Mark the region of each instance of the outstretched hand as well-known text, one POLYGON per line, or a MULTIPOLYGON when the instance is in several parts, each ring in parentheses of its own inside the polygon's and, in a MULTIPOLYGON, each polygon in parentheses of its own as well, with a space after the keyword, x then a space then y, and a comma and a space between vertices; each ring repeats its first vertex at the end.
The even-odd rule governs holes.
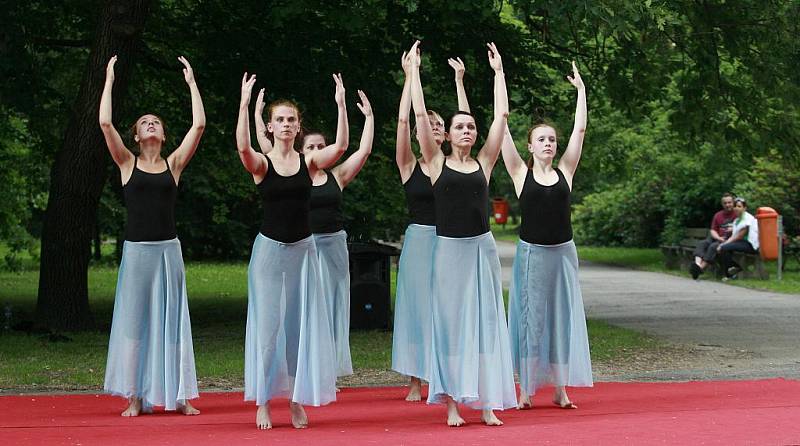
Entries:
POLYGON ((490 42, 491 43, 487 43, 488 50, 487 52, 491 68, 496 72, 503 72, 502 60, 498 50, 494 43, 490 42))
POLYGON ((249 104, 251 96, 252 89, 256 80, 256 75, 252 74, 248 80, 248 74, 249 73, 245 72, 242 79, 241 94, 241 104, 249 104))
POLYGON ((368 118, 372 116, 372 110, 371 105, 365 93, 361 90, 357 90, 359 96, 362 103, 357 103, 358 107, 364 115, 364 116, 368 118))
POLYGON ((264 95, 265 89, 261 88, 257 96, 255 107, 255 112, 258 116, 263 114, 264 104, 264 95))
POLYGON ((178 59, 184 66, 183 72, 186 82, 190 85, 195 83, 195 80, 192 67, 191 66, 186 58, 182 56, 179 56, 178 59))
POLYGON ((335 102, 340 106, 345 106, 345 90, 342 79, 341 73, 333 73, 333 78, 335 82, 335 102))
POLYGON ((411 69, 419 68, 421 64, 420 52, 419 48, 418 48, 421 42, 417 39, 409 50, 407 54, 408 59, 411 69))
POLYGON ((117 56, 115 55, 109 59, 106 70, 106 80, 109 81, 113 82, 115 78, 115 76, 114 67, 117 60, 117 56))
POLYGON ((463 78, 465 71, 465 66, 462 60, 458 57, 454 59, 449 57, 448 64, 454 69, 455 73, 455 79, 460 82, 463 78))
POLYGON ((579 90, 585 88, 581 77, 578 71, 575 61, 572 61, 573 76, 566 75, 568 80, 575 88, 579 90))

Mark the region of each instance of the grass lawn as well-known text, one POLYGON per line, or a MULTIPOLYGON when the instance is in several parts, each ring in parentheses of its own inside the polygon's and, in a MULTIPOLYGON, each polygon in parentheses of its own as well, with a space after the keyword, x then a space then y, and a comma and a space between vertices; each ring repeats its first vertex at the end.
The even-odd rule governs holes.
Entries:
MULTIPOLYGON (((84 333, 63 333, 56 336, 3 329, 5 322, 4 309, 9 308, 12 314, 9 325, 32 319, 35 306, 39 271, 0 272, 0 390, 96 390, 102 388, 117 271, 115 266, 91 266, 89 273, 89 290, 91 304, 98 330, 84 333)), ((189 262, 186 266, 195 355, 199 383, 202 388, 229 388, 243 386, 244 338, 247 302, 247 263, 211 263, 189 262)), ((658 341, 638 333, 590 320, 588 325, 593 359, 599 361, 616 359, 658 345, 658 341)), ((391 368, 391 331, 352 331, 351 336, 351 349, 355 371, 383 371, 391 368)), ((392 289, 397 278, 393 272, 392 289)))
MULTIPOLYGON (((662 254, 658 248, 631 248, 578 246, 578 255, 581 260, 644 270, 683 276, 689 275, 679 270, 670 270, 665 268, 662 254)), ((800 294, 800 265, 793 258, 786 265, 781 282, 777 280, 776 269, 776 262, 766 262, 766 268, 770 276, 769 280, 751 279, 739 279, 725 282, 729 284, 748 288, 787 293, 800 294)), ((716 280, 711 275, 707 274, 700 280, 716 280)))

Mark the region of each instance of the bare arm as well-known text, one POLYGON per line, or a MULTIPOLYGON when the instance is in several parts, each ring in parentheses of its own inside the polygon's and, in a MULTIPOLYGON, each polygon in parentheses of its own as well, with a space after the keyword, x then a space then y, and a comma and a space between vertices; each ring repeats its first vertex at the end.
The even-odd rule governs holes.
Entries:
POLYGON ((408 54, 404 51, 401 62, 405 75, 405 79, 399 106, 396 139, 396 164, 400 172, 401 178, 401 182, 404 183, 409 179, 413 171, 416 161, 414 154, 411 148, 411 141, 409 121, 409 117, 411 106, 410 90, 411 86, 411 70, 410 66, 411 62, 408 54))
POLYGON ((308 165, 320 169, 324 169, 332 165, 344 154, 348 147, 349 143, 349 131, 347 114, 345 100, 345 91, 340 73, 333 76, 336 85, 335 98, 338 109, 337 135, 334 144, 328 146, 320 150, 312 151, 306 158, 308 165))
POLYGON ((170 156, 170 165, 176 177, 179 177, 195 153, 206 125, 206 118, 201 96, 194 77, 192 68, 187 60, 182 56, 177 59, 184 65, 183 73, 186 81, 190 89, 192 108, 192 125, 179 146, 170 156))
POLYGON ((434 175, 438 179, 438 173, 444 160, 444 156, 437 146, 433 134, 424 100, 424 94, 422 89, 419 71, 420 58, 418 49, 419 41, 416 41, 410 50, 412 80, 411 85, 411 95, 422 155, 426 162, 433 165, 434 169, 430 170, 432 181, 435 181, 434 175))
POLYGON ((578 95, 576 107, 574 126, 566 149, 559 162, 559 167, 569 184, 571 189, 574 175, 581 157, 583 144, 587 122, 587 104, 585 87, 579 73, 574 60, 572 63, 573 73, 572 77, 568 76, 569 82, 573 84, 577 90, 578 95))
POLYGON ((266 155, 268 153, 272 150, 273 146, 267 135, 267 128, 263 118, 264 100, 263 102, 264 92, 263 88, 259 90, 256 102, 254 115, 254 119, 256 131, 256 137, 262 153, 266 155))
POLYGON ((722 237, 721 237, 717 231, 713 229, 712 229, 709 231, 712 238, 713 239, 717 241, 723 242, 726 240, 722 237))
POLYGON ((507 171, 512 179, 517 197, 521 194, 522 189, 527 171, 527 166, 517 150, 508 126, 506 124, 501 150, 504 163, 507 171))
POLYGON ((332 171, 340 186, 343 189, 352 181, 362 168, 371 152, 373 143, 374 131, 374 118, 369 100, 361 90, 357 90, 362 103, 357 103, 357 105, 365 117, 365 122, 361 137, 359 149, 338 166, 332 171))
POLYGON ((463 82, 463 78, 465 71, 465 66, 462 60, 458 56, 456 59, 448 58, 448 64, 455 70, 455 79, 458 104, 458 110, 462 111, 471 112, 463 82))
POLYGON ((504 74, 502 64, 502 60, 494 43, 488 43, 488 55, 490 64, 495 73, 494 82, 494 118, 484 145, 477 157, 484 169, 488 182, 493 168, 497 160, 503 140, 509 112, 508 100, 504 74))
POLYGON ((246 72, 242 80, 241 98, 236 133, 237 148, 241 160, 246 170, 252 174, 257 182, 266 174, 267 166, 265 156, 254 151, 250 142, 248 110, 252 89, 255 82, 255 74, 248 79, 246 72))
POLYGON ((108 149, 114 161, 122 171, 132 170, 134 156, 125 146, 119 134, 113 125, 112 120, 112 91, 114 79, 114 66, 118 56, 113 56, 109 61, 107 67, 105 83, 100 102, 99 113, 99 124, 103 133, 108 149))

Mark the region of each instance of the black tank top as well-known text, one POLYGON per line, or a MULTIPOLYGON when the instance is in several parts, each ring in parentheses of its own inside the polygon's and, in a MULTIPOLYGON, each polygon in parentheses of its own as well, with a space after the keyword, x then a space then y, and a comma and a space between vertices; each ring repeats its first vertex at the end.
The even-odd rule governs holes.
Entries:
POLYGON ((326 171, 327 175, 327 179, 325 183, 321 185, 312 187, 310 202, 310 224, 311 232, 317 234, 338 232, 343 229, 343 216, 341 212, 342 192, 335 178, 332 173, 326 171))
POLYGON ((127 218, 125 230, 125 240, 134 242, 170 240, 176 238, 175 215, 174 211, 177 195, 177 187, 167 161, 167 169, 160 173, 148 173, 137 168, 138 157, 135 157, 133 171, 127 183, 122 187, 127 214, 127 218))
POLYGON ((558 182, 550 186, 543 186, 535 181, 532 170, 528 169, 524 184, 519 199, 522 218, 520 229, 520 238, 525 242, 544 245, 555 245, 572 240, 573 234, 571 225, 570 188, 562 172, 557 167, 558 182))
POLYGON ((303 155, 299 154, 300 167, 297 173, 289 176, 282 176, 276 172, 271 163, 269 157, 266 157, 268 165, 267 174, 257 187, 262 200, 263 216, 260 233, 269 238, 284 243, 290 243, 298 241, 310 236, 309 215, 309 207, 312 182, 303 155))
POLYGON ((409 179, 403 184, 411 223, 432 226, 436 224, 436 211, 434 201, 433 187, 429 178, 423 172, 418 161, 416 164, 409 179))
POLYGON ((484 173, 479 163, 479 169, 471 173, 463 173, 449 168, 445 161, 440 175, 433 187, 435 199, 436 225, 437 235, 458 238, 477 236, 489 232, 488 215, 488 187, 484 173))

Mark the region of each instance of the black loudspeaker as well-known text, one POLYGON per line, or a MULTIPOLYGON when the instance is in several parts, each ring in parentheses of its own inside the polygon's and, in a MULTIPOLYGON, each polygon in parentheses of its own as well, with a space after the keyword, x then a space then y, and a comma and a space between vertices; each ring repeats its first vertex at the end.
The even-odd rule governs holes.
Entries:
POLYGON ((351 282, 350 299, 350 329, 389 329, 391 320, 391 257, 399 255, 399 250, 391 246, 373 242, 368 243, 356 242, 348 244, 351 282))

